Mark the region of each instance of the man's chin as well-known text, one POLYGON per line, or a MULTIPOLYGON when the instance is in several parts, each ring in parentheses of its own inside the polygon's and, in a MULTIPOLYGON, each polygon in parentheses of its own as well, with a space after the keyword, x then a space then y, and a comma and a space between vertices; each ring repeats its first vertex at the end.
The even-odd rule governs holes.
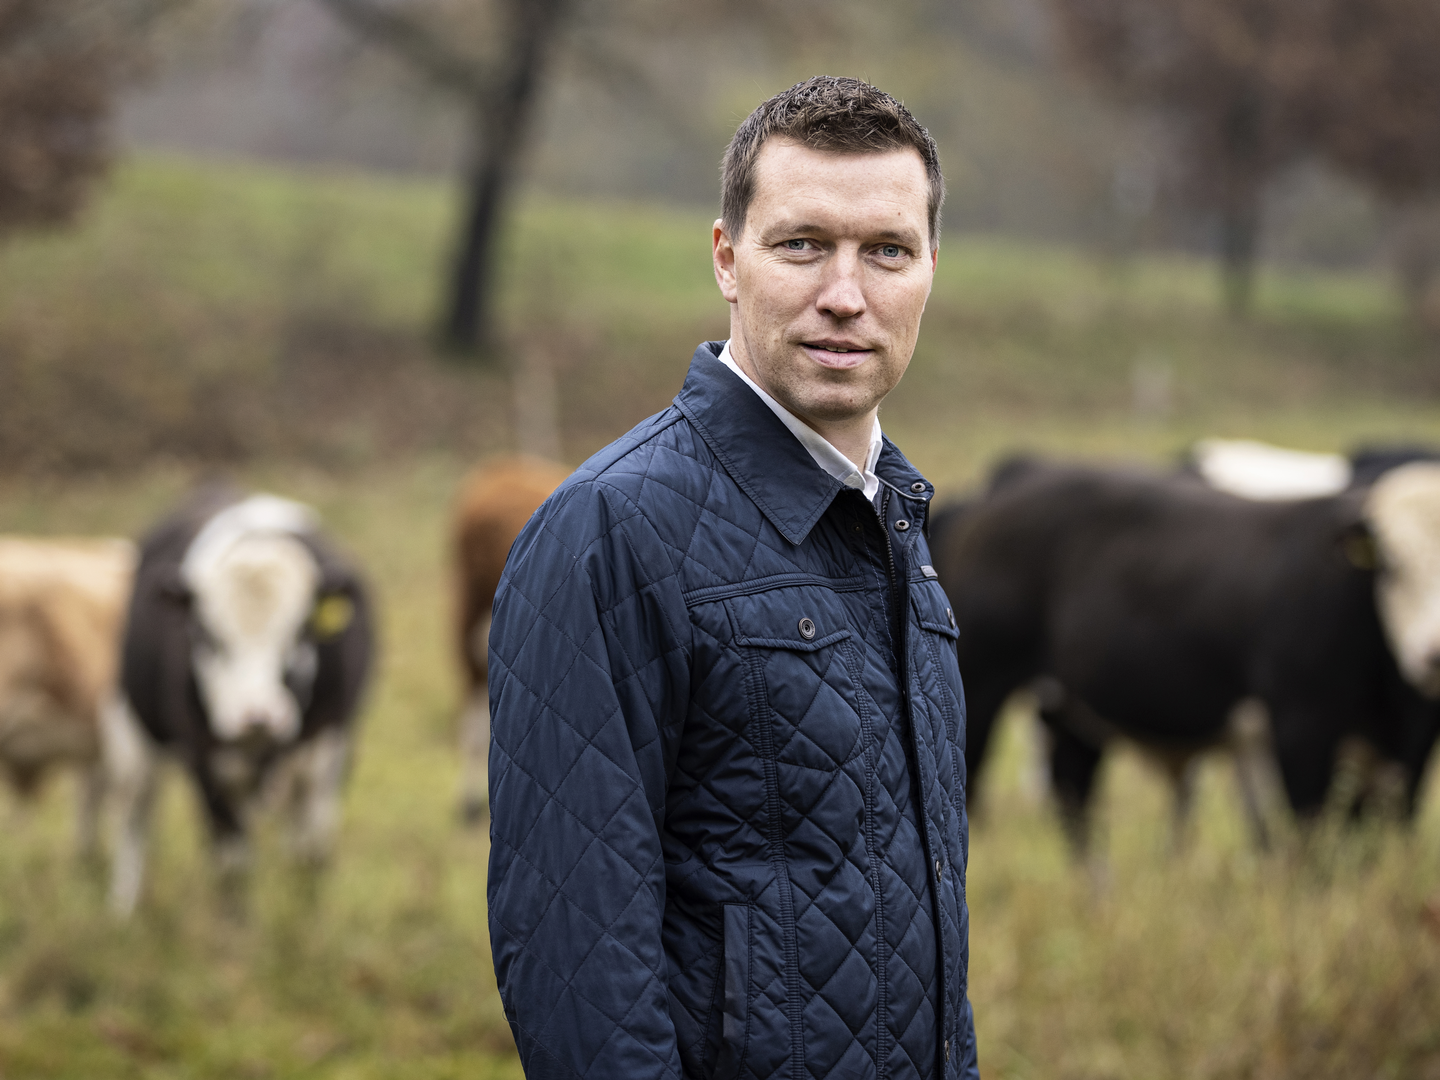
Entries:
POLYGON ((879 402, 869 394, 840 397, 818 394, 798 396, 790 403, 782 402, 795 414, 813 425, 826 425, 846 423, 873 413, 879 402))

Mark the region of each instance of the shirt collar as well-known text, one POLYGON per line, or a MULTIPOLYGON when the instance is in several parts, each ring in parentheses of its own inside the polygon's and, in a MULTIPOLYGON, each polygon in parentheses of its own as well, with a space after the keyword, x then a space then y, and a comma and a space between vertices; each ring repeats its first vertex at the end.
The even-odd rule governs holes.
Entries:
MULTIPOLYGON (((704 342, 697 348, 684 384, 674 402, 735 482, 788 541, 800 545, 843 486, 840 481, 817 466, 809 451, 784 425, 779 415, 719 359, 723 342, 704 342)), ((873 468, 882 485, 904 498, 923 504, 933 495, 933 489, 887 438, 873 468)), ((924 507, 916 506, 908 510, 912 520, 919 518, 924 507)))
POLYGON ((748 376, 734 360, 728 340, 717 358, 752 389, 800 442, 819 466, 845 486, 863 490, 866 499, 873 502, 881 483, 873 470, 883 447, 883 435, 878 417, 874 419, 869 449, 863 469, 858 467, 831 443, 787 409, 748 376))

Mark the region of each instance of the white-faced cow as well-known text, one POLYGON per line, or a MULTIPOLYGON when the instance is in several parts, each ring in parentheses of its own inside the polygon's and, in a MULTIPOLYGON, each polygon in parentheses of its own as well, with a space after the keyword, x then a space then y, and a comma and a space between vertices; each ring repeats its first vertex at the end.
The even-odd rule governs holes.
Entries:
POLYGON ((93 854, 105 776, 99 754, 99 718, 102 707, 114 693, 121 627, 136 563, 135 545, 120 539, 39 539, 0 536, 0 764, 21 796, 32 793, 52 765, 73 764, 81 771, 81 802, 77 833, 81 853, 93 854))
POLYGON ((320 531, 313 510, 271 495, 243 496, 231 488, 204 488, 144 539, 124 638, 121 700, 105 716, 106 754, 120 814, 110 901, 117 913, 129 913, 139 897, 158 752, 178 757, 194 781, 205 810, 222 883, 234 899, 247 862, 246 815, 261 792, 283 782, 291 806, 293 854, 314 867, 327 858, 338 824, 342 786, 347 769, 352 724, 371 660, 372 632, 368 595, 355 568, 320 531))
POLYGON ((1219 492, 1188 478, 1126 470, 1011 461, 983 499, 931 526, 936 570, 955 607, 968 708, 967 752, 972 798, 996 712, 1012 691, 1043 677, 1060 691, 1045 711, 1054 739, 1051 776, 1067 818, 1079 838, 1100 754, 1110 735, 1123 734, 1179 762, 1225 739, 1236 707, 1258 700, 1268 713, 1276 758, 1290 805, 1303 817, 1323 806, 1341 739, 1358 735, 1403 773, 1403 801, 1411 807, 1438 729, 1434 698, 1440 695, 1440 466, 1416 463, 1388 472, 1371 488, 1305 500, 1254 501, 1219 492))
POLYGON ((488 638, 493 600, 511 545, 537 508, 571 472, 566 466, 536 458, 518 456, 494 460, 476 469, 464 482, 457 498, 452 537, 455 579, 456 644, 465 680, 465 702, 459 722, 462 760, 461 815, 470 824, 483 819, 487 806, 487 762, 490 718, 488 703, 488 638))

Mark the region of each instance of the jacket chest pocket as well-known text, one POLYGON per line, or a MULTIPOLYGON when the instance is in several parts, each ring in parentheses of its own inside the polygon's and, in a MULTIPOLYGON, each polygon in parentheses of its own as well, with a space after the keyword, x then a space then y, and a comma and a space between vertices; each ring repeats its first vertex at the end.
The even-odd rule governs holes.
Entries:
POLYGON ((737 643, 745 659, 751 717, 771 738, 771 751, 778 763, 831 772, 856 758, 863 750, 857 660, 844 605, 833 592, 817 585, 776 589, 726 600, 737 643))

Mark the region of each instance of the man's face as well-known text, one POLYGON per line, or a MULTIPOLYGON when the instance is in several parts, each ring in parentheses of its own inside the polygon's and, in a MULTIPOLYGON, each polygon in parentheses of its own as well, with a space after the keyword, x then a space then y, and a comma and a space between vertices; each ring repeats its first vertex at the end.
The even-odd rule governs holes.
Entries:
POLYGON ((911 358, 936 265, 928 234, 928 184, 922 157, 912 149, 872 153, 834 153, 812 150, 787 139, 768 139, 756 160, 756 189, 739 239, 726 236, 721 221, 714 225, 714 267, 721 291, 731 306, 731 352, 740 368, 790 411, 818 429, 867 419, 901 378, 911 358))

